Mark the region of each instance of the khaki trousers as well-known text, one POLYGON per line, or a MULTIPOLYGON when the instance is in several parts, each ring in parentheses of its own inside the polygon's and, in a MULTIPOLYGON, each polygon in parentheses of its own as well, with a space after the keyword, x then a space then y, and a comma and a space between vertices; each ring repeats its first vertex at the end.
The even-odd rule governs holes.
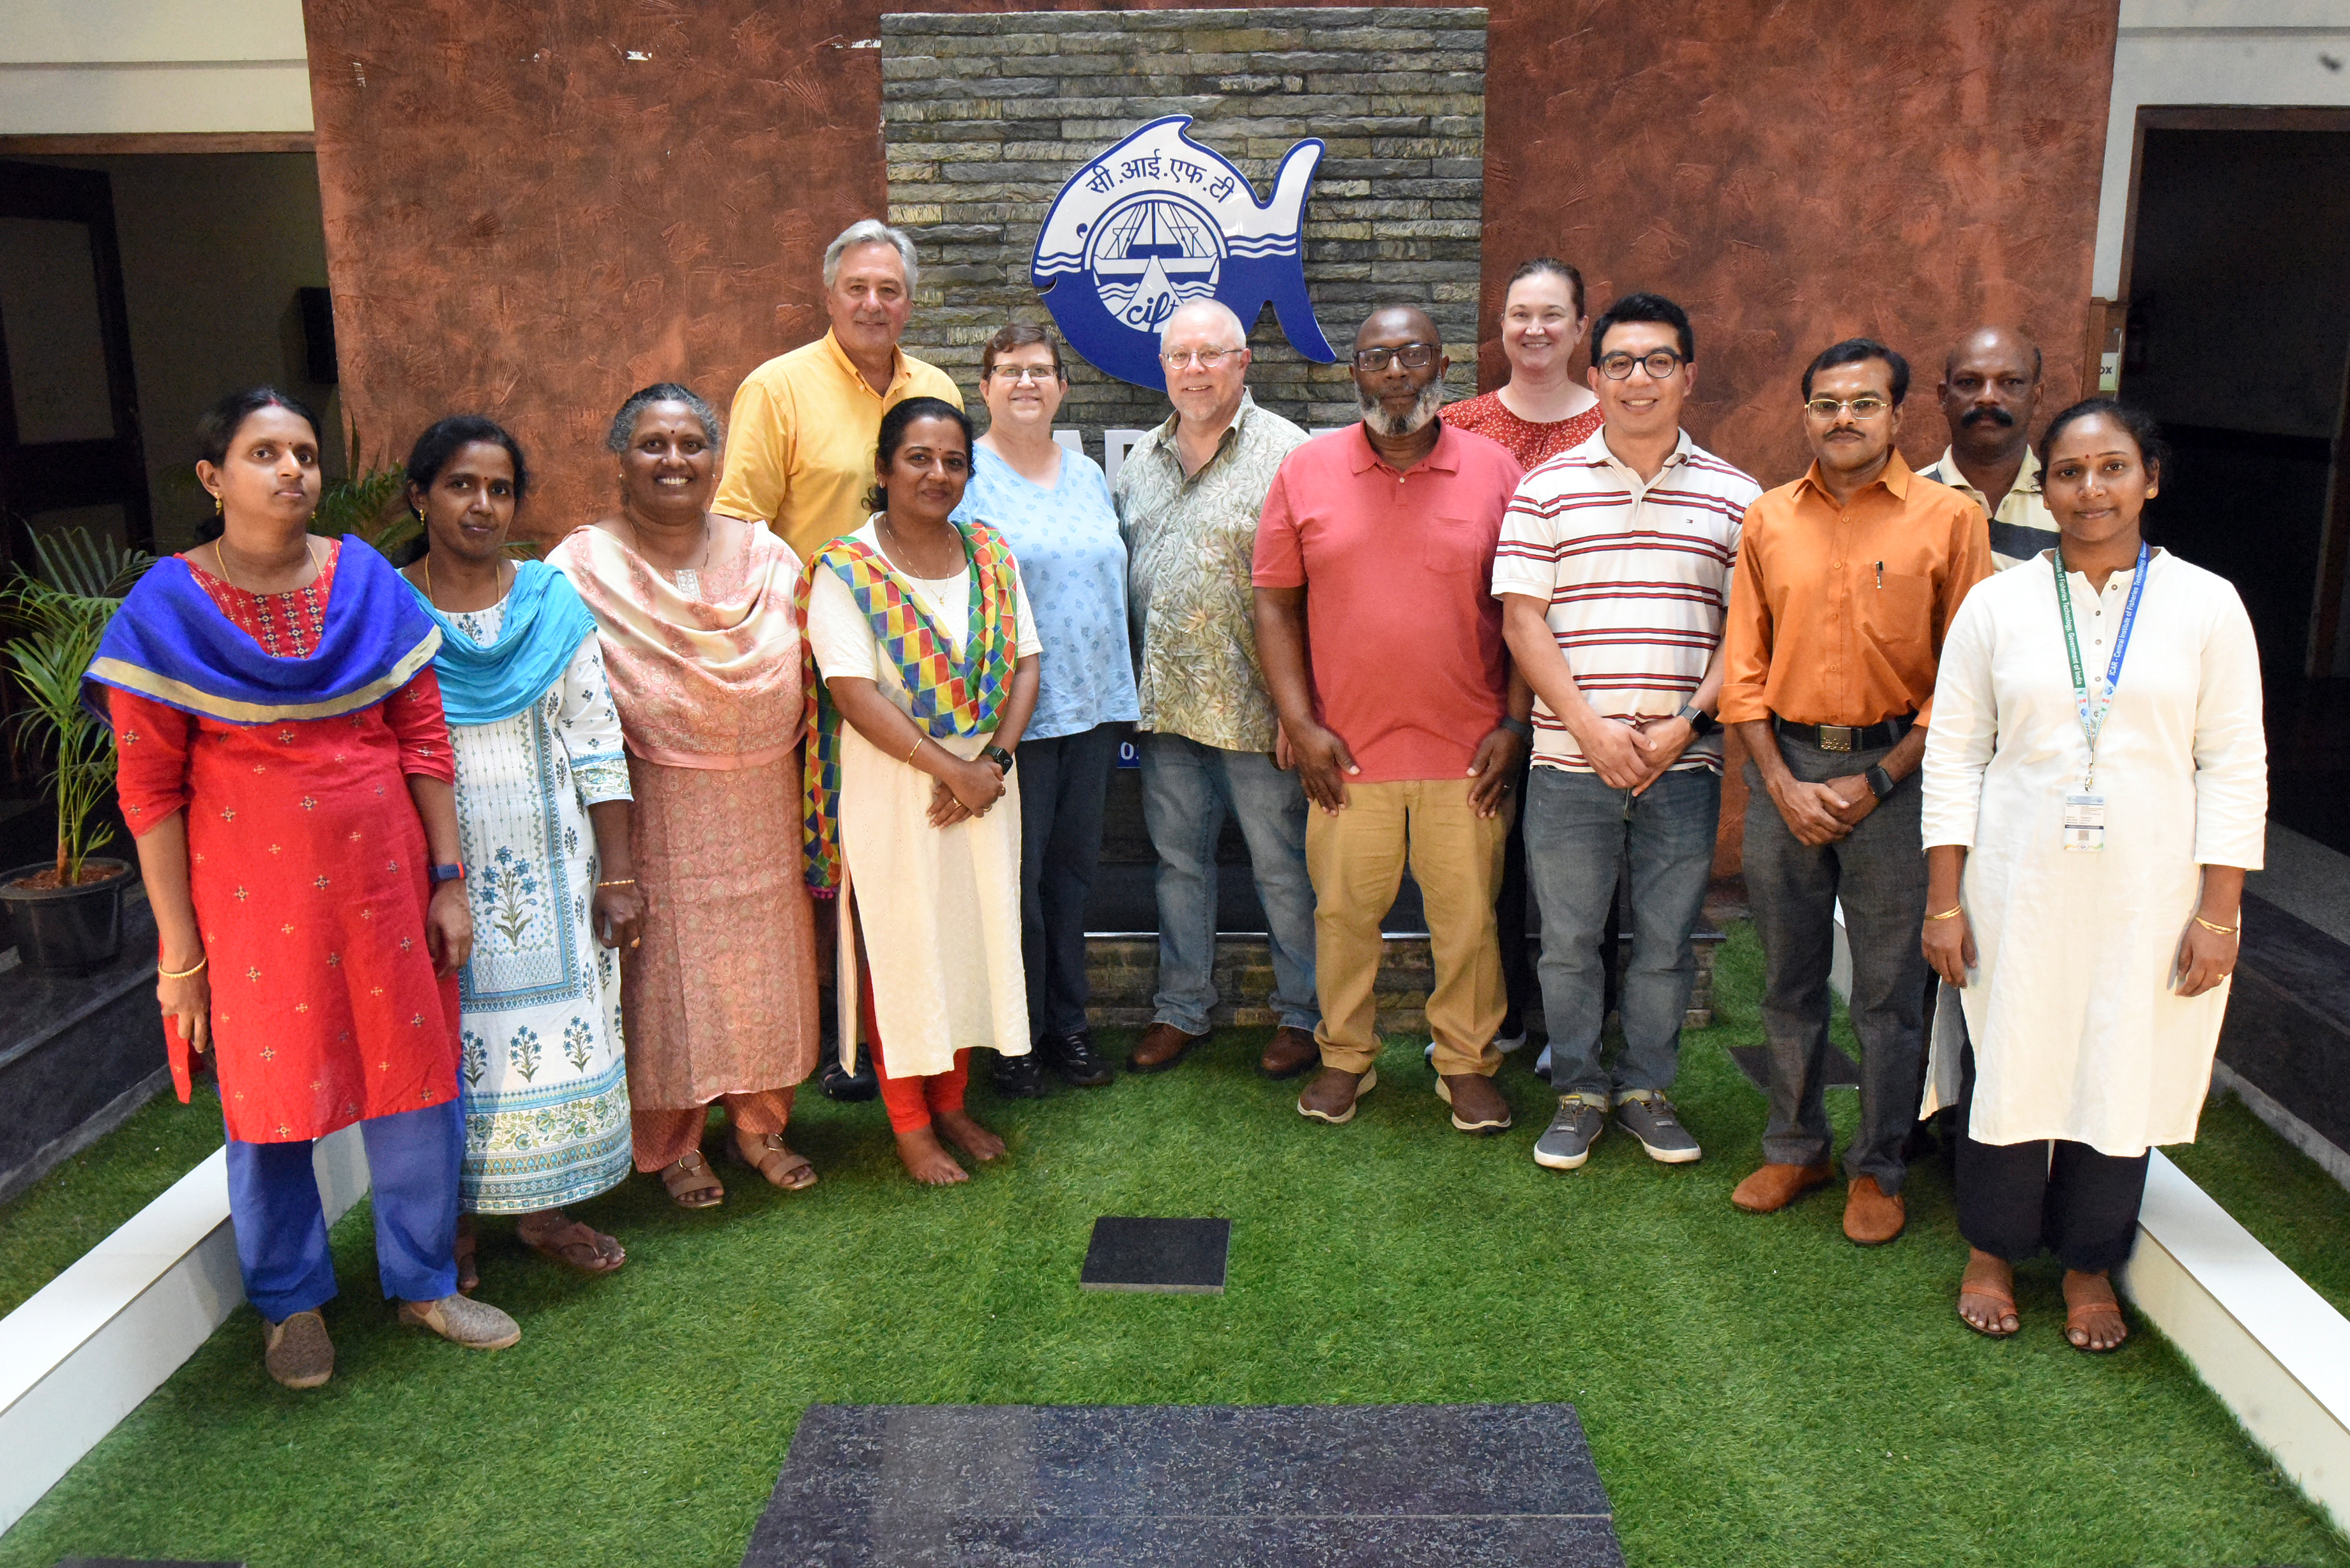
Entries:
POLYGON ((1434 1068, 1440 1075, 1495 1074, 1502 1058, 1492 1044, 1507 1010, 1494 909, 1515 797, 1506 794, 1502 811, 1481 819, 1469 802, 1470 779, 1462 779, 1347 784, 1348 805, 1335 815, 1309 805, 1305 860, 1315 895, 1316 978, 1323 1019, 1315 1033, 1324 1065, 1356 1074, 1366 1072, 1378 1055, 1375 988, 1383 951, 1379 923, 1395 900, 1407 861, 1422 894, 1436 978, 1425 1011, 1435 1043, 1434 1068))

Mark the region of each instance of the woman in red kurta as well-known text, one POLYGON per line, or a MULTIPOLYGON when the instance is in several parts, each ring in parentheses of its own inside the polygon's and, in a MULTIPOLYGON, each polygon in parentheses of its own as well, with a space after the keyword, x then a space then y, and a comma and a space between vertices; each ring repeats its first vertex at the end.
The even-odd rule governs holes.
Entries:
POLYGON ((222 504, 222 536, 153 566, 124 602, 88 673, 106 692, 120 749, 118 787, 160 929, 159 999, 182 1100, 192 1054, 212 1052, 227 1122, 230 1197, 247 1294, 265 1319, 268 1369, 289 1386, 316 1386, 332 1372, 332 1347, 317 1308, 336 1293, 310 1153, 313 1139, 359 1122, 369 1150, 381 1279, 403 1317, 470 1346, 496 1349, 520 1337, 511 1317, 456 1294, 453 1253, 463 1133, 457 1100, 457 981, 473 935, 458 861, 452 759, 432 661, 440 634, 385 560, 359 540, 328 541, 307 533, 319 492, 315 423, 292 400, 261 389, 226 400, 206 417, 199 476, 222 504))

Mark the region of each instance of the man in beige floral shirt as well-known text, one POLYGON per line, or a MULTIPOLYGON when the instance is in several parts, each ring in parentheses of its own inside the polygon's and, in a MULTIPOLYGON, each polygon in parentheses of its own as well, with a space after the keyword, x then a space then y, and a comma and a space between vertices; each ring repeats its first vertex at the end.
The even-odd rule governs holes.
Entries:
POLYGON ((1265 1073, 1284 1079, 1317 1062, 1313 891, 1305 863, 1305 798, 1286 755, 1257 655, 1253 621, 1252 563, 1260 509, 1284 457, 1308 439, 1299 427, 1254 404, 1244 385, 1251 357, 1243 322, 1224 305, 1207 299, 1179 307, 1161 332, 1172 416, 1129 450, 1114 494, 1129 548, 1129 610, 1139 665, 1139 747, 1147 826, 1156 849, 1160 961, 1153 1022, 1128 1061, 1132 1072, 1169 1069, 1210 1030, 1217 919, 1217 844, 1227 812, 1236 817, 1247 844, 1270 938, 1278 1030, 1261 1060, 1265 1073))

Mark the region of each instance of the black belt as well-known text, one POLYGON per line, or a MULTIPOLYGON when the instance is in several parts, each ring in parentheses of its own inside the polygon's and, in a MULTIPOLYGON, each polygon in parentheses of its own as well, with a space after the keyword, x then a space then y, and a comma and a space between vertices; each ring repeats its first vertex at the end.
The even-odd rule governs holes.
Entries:
POLYGON ((1773 721, 1777 733, 1828 752, 1847 753, 1891 746, 1916 724, 1916 715, 1910 713, 1867 726, 1816 725, 1794 722, 1774 715, 1773 721))

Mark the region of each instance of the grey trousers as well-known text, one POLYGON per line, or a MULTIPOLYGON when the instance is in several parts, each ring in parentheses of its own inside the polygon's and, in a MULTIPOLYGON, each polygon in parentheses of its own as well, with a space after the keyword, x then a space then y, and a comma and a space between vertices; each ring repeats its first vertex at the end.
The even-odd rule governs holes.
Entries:
MULTIPOLYGON (((1743 857, 1749 899, 1767 962, 1762 1014, 1769 1049, 1769 1117, 1762 1145, 1767 1162, 1815 1166, 1830 1155, 1831 1128, 1823 1100, 1835 906, 1841 901, 1853 960, 1849 1012, 1861 1047, 1861 1121, 1844 1158, 1846 1177, 1873 1176, 1887 1195, 1898 1192, 1906 1171, 1904 1147, 1921 1103, 1925 1052, 1923 998, 1927 969, 1919 943, 1927 887, 1920 824, 1921 791, 1917 774, 1904 780, 1846 839, 1823 846, 1807 846, 1794 837, 1751 762, 1744 771, 1750 791, 1743 857)), ((1813 784, 1864 773, 1891 748, 1834 753, 1779 737, 1780 751, 1796 779, 1813 784)))

